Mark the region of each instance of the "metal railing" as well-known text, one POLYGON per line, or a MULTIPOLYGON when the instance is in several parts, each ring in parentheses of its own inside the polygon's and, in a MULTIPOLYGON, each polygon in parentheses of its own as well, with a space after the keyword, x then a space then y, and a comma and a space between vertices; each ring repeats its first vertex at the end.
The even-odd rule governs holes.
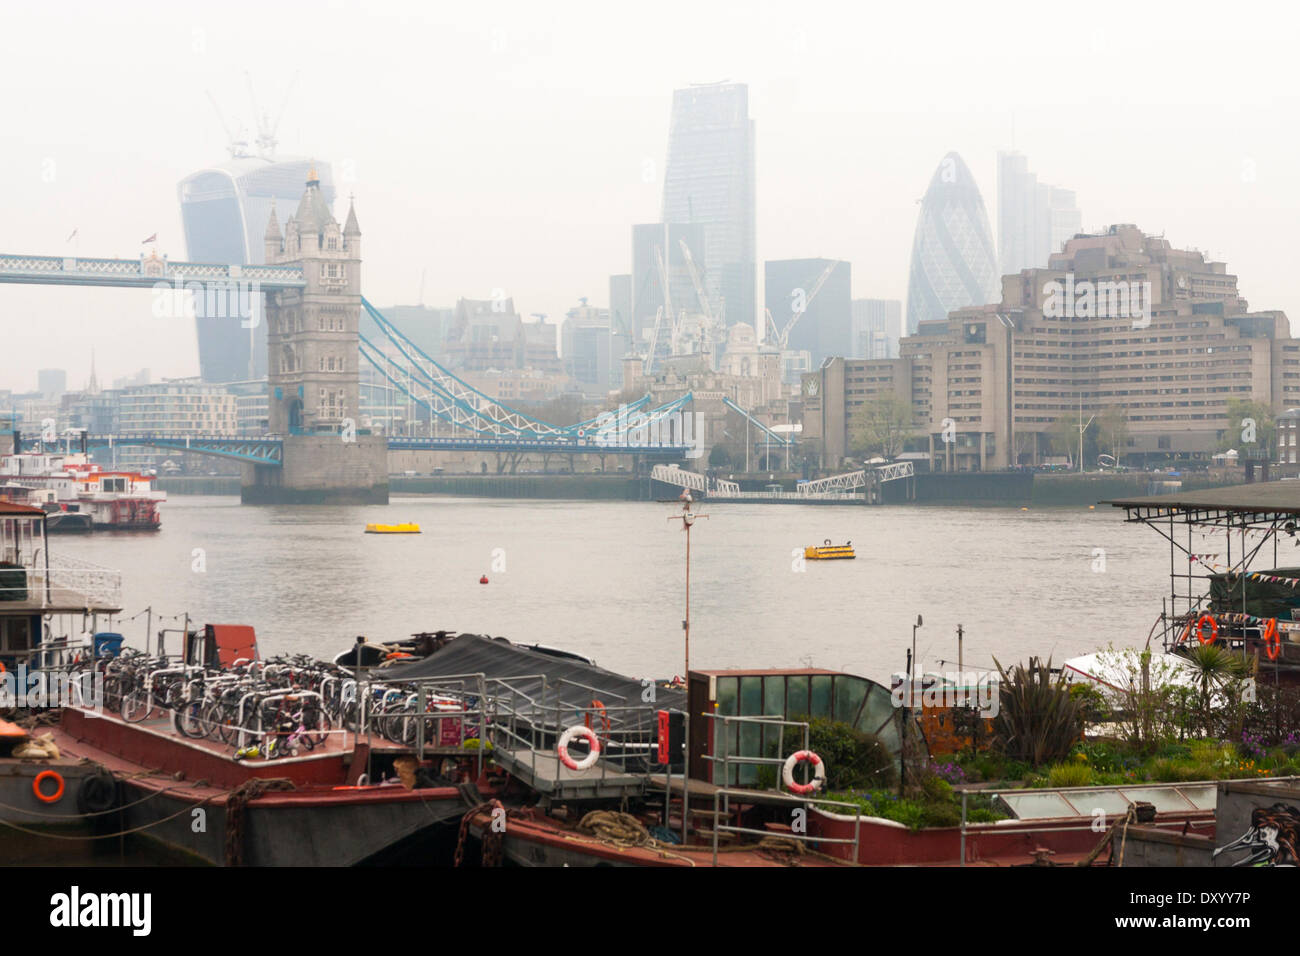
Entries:
POLYGON ((353 691, 358 699, 357 733, 369 737, 375 734, 395 742, 409 743, 422 763, 431 747, 438 753, 471 753, 466 743, 476 739, 477 776, 481 777, 489 740, 488 734, 493 716, 482 673, 443 675, 419 678, 380 680, 370 673, 355 683, 353 691), (436 736, 437 744, 429 743, 436 736))
POLYGON ((856 804, 813 797, 791 796, 791 801, 820 808, 830 806, 850 808, 854 811, 854 835, 852 839, 836 838, 796 831, 792 827, 790 832, 775 832, 720 823, 719 801, 721 797, 727 805, 722 808, 729 820, 728 802, 732 796, 740 797, 751 796, 753 792, 737 789, 721 789, 714 792, 714 811, 712 865, 717 866, 720 833, 748 834, 768 838, 790 839, 803 843, 824 845, 829 844, 852 845, 851 865, 856 865, 858 861, 862 808, 856 804))
POLYGON ((723 774, 723 787, 714 792, 712 837, 713 841, 713 863, 716 867, 720 833, 750 834, 765 837, 778 836, 808 843, 837 844, 853 844, 852 861, 857 862, 862 812, 857 804, 789 794, 790 801, 807 805, 847 807, 855 811, 854 839, 824 837, 795 832, 775 834, 771 832, 721 823, 731 816, 730 797, 752 797, 754 791, 732 786, 731 769, 733 764, 761 766, 784 766, 787 758, 761 756, 766 744, 765 735, 760 732, 759 755, 733 754, 731 748, 733 725, 737 730, 746 725, 756 725, 762 730, 777 728, 776 749, 779 755, 787 726, 802 729, 803 750, 809 750, 809 724, 805 721, 794 721, 774 715, 738 716, 715 714, 703 714, 715 722, 714 727, 721 725, 721 731, 714 734, 714 749, 722 754, 706 754, 705 759, 716 765, 721 763, 723 774))
MULTIPOLYGON (((656 741, 657 727, 656 707, 640 704, 628 705, 620 695, 565 679, 552 681, 544 675, 518 675, 507 679, 494 679, 487 682, 487 698, 492 711, 489 732, 498 751, 508 744, 518 745, 508 749, 527 751, 527 765, 534 781, 538 780, 538 757, 546 753, 548 766, 558 740, 565 730, 577 724, 589 725, 601 743, 600 757, 594 766, 600 772, 583 778, 584 783, 607 782, 612 773, 621 776, 629 774, 628 765, 635 761, 646 762, 656 741), (535 696, 516 685, 520 682, 541 680, 541 687, 535 696), (617 699, 618 703, 607 703, 604 698, 617 699)), ((557 770, 556 786, 561 783, 557 770)))
POLYGON ((8 602, 32 603, 40 607, 67 606, 94 608, 119 608, 121 601, 121 572, 87 562, 61 557, 58 561, 50 560, 48 568, 39 560, 4 567, 3 584, 0 584, 0 610, 8 602), (21 582, 16 581, 21 574, 21 582))

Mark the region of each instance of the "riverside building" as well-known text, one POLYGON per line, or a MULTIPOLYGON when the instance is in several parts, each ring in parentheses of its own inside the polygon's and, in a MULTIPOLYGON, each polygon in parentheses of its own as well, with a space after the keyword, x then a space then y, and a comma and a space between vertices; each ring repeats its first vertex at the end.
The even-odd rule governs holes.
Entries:
POLYGON ((913 409, 914 443, 930 456, 934 470, 990 470, 1041 463, 1052 454, 1052 429, 1120 411, 1126 423, 1118 457, 1127 462, 1209 460, 1229 425, 1228 402, 1235 399, 1265 403, 1277 412, 1300 405, 1300 346, 1283 311, 1251 311, 1226 265, 1129 225, 1114 225, 1102 233, 1073 238, 1042 267, 1004 276, 999 303, 953 310, 945 319, 921 322, 916 333, 902 339, 898 360, 834 359, 803 377, 804 441, 817 443, 824 467, 834 467, 848 454, 852 417, 864 405, 888 393, 907 400, 913 409))

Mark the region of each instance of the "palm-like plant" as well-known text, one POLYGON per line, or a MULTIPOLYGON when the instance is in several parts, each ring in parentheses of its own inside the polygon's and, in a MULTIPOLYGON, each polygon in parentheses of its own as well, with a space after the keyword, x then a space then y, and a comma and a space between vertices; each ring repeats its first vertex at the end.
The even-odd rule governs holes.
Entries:
POLYGON ((1084 715, 1080 702, 1071 697, 1062 675, 1052 678, 1050 664, 1031 659, 1028 667, 1019 664, 1009 673, 995 658, 1001 680, 999 710, 994 720, 994 745, 1010 759, 1031 762, 1035 767, 1064 759, 1084 732, 1084 715))
POLYGON ((1201 644, 1190 649, 1184 656, 1194 667, 1196 684, 1199 696, 1199 722, 1203 731, 1208 735, 1213 733, 1213 699, 1216 692, 1223 690, 1233 681, 1246 675, 1249 666, 1241 658, 1219 644, 1201 644))

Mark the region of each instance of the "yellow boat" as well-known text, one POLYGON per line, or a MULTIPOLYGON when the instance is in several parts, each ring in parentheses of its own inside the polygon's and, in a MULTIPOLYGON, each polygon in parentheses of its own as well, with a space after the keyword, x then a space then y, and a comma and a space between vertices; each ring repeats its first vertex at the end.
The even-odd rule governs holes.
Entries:
POLYGON ((408 523, 397 524, 383 524, 371 523, 366 525, 365 529, 365 533, 377 534, 416 534, 421 533, 420 526, 416 523, 408 523))
POLYGON ((854 559, 856 556, 850 541, 843 545, 832 545, 830 539, 826 539, 822 546, 807 546, 804 551, 804 559, 812 560, 854 559))

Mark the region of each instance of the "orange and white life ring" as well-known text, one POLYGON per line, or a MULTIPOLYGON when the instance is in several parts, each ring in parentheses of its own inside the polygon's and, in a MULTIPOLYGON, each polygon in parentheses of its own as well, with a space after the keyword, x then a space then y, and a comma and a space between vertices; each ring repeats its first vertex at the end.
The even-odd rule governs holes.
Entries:
POLYGON ((1280 637, 1276 618, 1271 618, 1266 623, 1263 633, 1263 640, 1265 645, 1265 649, 1269 660, 1276 660, 1280 652, 1280 637))
POLYGON ((60 774, 52 770, 44 770, 37 774, 33 780, 32 789, 36 798, 43 803, 50 804, 57 802, 62 798, 65 788, 65 782, 60 774), (55 780, 57 785, 55 791, 51 794, 47 794, 42 791, 41 784, 48 778, 55 780))
POLYGON ((1204 614, 1196 621, 1196 632, 1199 642, 1204 645, 1213 643, 1218 637, 1218 627, 1217 622, 1213 616, 1209 614, 1204 614), (1204 631, 1204 626, 1207 622, 1210 626, 1210 636, 1207 638, 1204 631))
POLYGON ((802 795, 811 793, 821 789, 825 782, 825 764, 815 752, 808 750, 801 750, 790 755, 785 762, 783 769, 783 783, 791 792, 802 795), (795 766, 801 762, 808 762, 814 767, 814 777, 810 783, 802 784, 796 782, 793 775, 795 766))
POLYGON ((561 762, 571 770, 579 771, 591 768, 596 762, 600 753, 600 744, 595 732, 586 726, 578 725, 567 728, 557 742, 556 753, 561 762), (568 754, 568 746, 578 737, 582 737, 587 740, 591 751, 580 761, 575 760, 568 754))

